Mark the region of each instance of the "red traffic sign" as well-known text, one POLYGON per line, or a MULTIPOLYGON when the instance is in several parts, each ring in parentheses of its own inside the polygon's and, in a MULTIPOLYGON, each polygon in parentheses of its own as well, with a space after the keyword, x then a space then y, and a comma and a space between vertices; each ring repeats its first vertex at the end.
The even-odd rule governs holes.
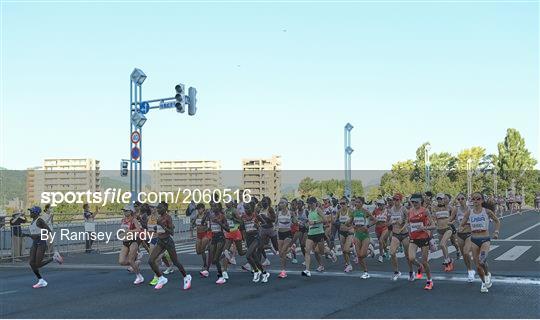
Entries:
POLYGON ((135 160, 139 159, 140 155, 140 149, 137 147, 133 147, 131 151, 131 157, 134 161, 135 160))
POLYGON ((139 132, 137 131, 133 131, 131 135, 131 139, 132 143, 137 144, 140 140, 141 137, 139 132))

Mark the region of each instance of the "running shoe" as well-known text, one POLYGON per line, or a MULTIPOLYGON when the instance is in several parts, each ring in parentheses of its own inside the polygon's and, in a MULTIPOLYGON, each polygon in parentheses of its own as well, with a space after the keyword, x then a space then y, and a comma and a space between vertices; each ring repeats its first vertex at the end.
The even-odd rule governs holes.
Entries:
POLYGON ((299 261, 295 258, 294 257, 291 261, 292 264, 297 264, 298 262, 299 261))
POLYGON ((305 262, 306 261, 302 262, 302 266, 305 266, 306 265, 305 262))
POLYGON ((415 272, 409 272, 409 279, 408 279, 410 282, 415 281, 416 276, 415 272))
POLYGON ((320 265, 322 266, 319 266, 316 270, 319 272, 324 272, 325 270, 324 266, 320 265))
POLYGON ((39 280, 34 286, 33 284, 33 288, 40 288, 45 287, 49 284, 43 279, 39 279, 39 280))
POLYGON ((173 266, 169 266, 163 273, 167 275, 172 273, 174 272, 174 268, 173 266))
POLYGON ((190 289, 191 287, 191 282, 192 278, 191 275, 188 274, 184 277, 183 282, 184 282, 183 289, 186 290, 190 289))
POLYGON ((293 258, 291 257, 293 257, 291 252, 290 252, 286 254, 286 258, 290 260, 293 258))
POLYGON ((452 272, 454 269, 454 263, 452 259, 451 258, 448 264, 447 263, 448 269, 447 273, 448 272, 452 272))
POLYGON ((391 260, 390 259, 390 256, 387 251, 386 253, 385 251, 384 255, 384 259, 387 261, 391 260))
POLYGON ((359 263, 358 257, 356 255, 353 260, 354 263, 357 264, 359 263))
POLYGON ((423 266, 420 266, 420 269, 419 267, 416 275, 416 279, 422 279, 423 275, 423 270, 424 272, 423 268, 424 270, 423 266))
POLYGON ((149 285, 155 286, 158 282, 158 278, 159 277, 155 276, 153 278, 149 283, 149 285))
POLYGON ((142 253, 144 252, 139 251, 137 255, 137 259, 135 259, 140 261, 142 258, 144 254, 142 253))
POLYGON ((62 256, 60 255, 58 251, 55 251, 53 255, 53 259, 56 263, 61 264, 62 264, 64 260, 62 256))
POLYGON ((163 276, 162 276, 158 278, 158 281, 155 287, 153 288, 157 290, 164 288, 163 287, 168 281, 168 279, 163 276))
POLYGON ((268 282, 268 278, 270 277, 270 273, 268 272, 266 272, 262 274, 262 280, 260 280, 264 283, 268 282))
POLYGON ((237 261, 236 263, 236 260, 234 256, 228 261, 233 265, 236 265, 237 261))
POLYGON ((428 280, 426 283, 425 287, 423 288, 426 290, 432 290, 433 286, 433 282, 432 280, 428 280))
POLYGON ((246 271, 252 271, 251 269, 251 265, 248 263, 247 263, 243 265, 242 264, 241 268, 246 271))
POLYGON ((222 273, 222 277, 226 280, 228 280, 229 279, 227 271, 223 271, 222 273))
POLYGON ((474 281, 475 275, 475 271, 473 270, 468 270, 468 277, 467 282, 472 283, 474 281))
POLYGON ((136 285, 140 284, 144 282, 144 279, 142 275, 141 274, 137 274, 136 278, 134 282, 135 286, 136 285))
POLYGON ((482 282, 480 292, 482 293, 486 293, 488 292, 488 288, 486 284, 482 282))
POLYGON ((397 281, 401 275, 401 272, 397 271, 399 272, 394 272, 394 276, 393 274, 392 279, 394 281, 397 281))
POLYGON ((344 272, 347 273, 352 271, 353 269, 351 265, 347 265, 345 268, 344 272))
POLYGON ((261 271, 257 271, 253 273, 253 280, 251 281, 255 282, 259 282, 260 280, 260 278, 262 273, 261 271))
POLYGON ((485 277, 485 279, 486 287, 489 288, 492 286, 491 273, 488 273, 485 277))
POLYGON ((128 272, 131 273, 133 272, 133 268, 130 266, 128 266, 127 269, 128 272))
POLYGON ((278 277, 281 278, 286 278, 287 276, 286 272, 287 271, 283 270, 279 273, 278 277))
POLYGON ((216 284, 220 285, 226 283, 226 281, 223 277, 219 277, 216 282, 216 284))
POLYGON ((368 279, 370 278, 370 274, 368 272, 364 272, 361 277, 363 279, 368 279))
POLYGON ((230 263, 231 261, 231 260, 233 257, 232 253, 228 250, 224 250, 224 254, 226 258, 230 263))
POLYGON ((311 272, 309 270, 305 270, 303 271, 302 272, 302 276, 309 277, 311 277, 311 272))
POLYGON ((279 252, 272 246, 270 246, 270 249, 274 255, 278 256, 279 254, 279 252))
POLYGON ((268 258, 266 258, 262 264, 264 266, 269 266, 270 264, 270 262, 268 258))
POLYGON ((381 263, 383 262, 383 257, 384 256, 380 255, 378 257, 378 262, 381 263))
POLYGON ((209 272, 207 270, 203 270, 199 272, 200 276, 206 278, 209 276, 209 272))

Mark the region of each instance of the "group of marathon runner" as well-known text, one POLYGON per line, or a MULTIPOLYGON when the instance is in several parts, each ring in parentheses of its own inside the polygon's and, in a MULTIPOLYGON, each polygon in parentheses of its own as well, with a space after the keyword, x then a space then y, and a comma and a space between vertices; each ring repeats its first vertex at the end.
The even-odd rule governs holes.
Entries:
MULTIPOLYGON (((337 263, 337 242, 343 255, 344 273, 353 272, 353 265, 359 265, 362 280, 370 278, 366 257, 376 255, 369 231, 374 229, 379 246, 378 262, 390 260, 393 271, 392 281, 396 281, 402 276, 398 262, 398 251, 403 252, 407 267, 409 282, 426 278, 425 290, 432 290, 434 286, 429 258, 429 253, 440 249, 444 258, 443 267, 444 272, 454 272, 455 260, 450 257, 449 245, 456 247, 456 259, 462 257, 467 270, 468 282, 473 282, 476 272, 481 280, 481 292, 487 292, 492 283, 487 261, 491 240, 499 237, 500 223, 496 210, 496 202, 480 193, 473 193, 469 199, 463 194, 456 195, 454 199, 448 194, 439 193, 434 197, 429 191, 424 194, 413 194, 406 198, 400 193, 375 201, 375 207, 366 204, 363 197, 341 198, 325 197, 320 201, 314 197, 289 201, 283 197, 274 208, 269 197, 263 197, 259 202, 255 197, 248 203, 227 203, 223 206, 221 202, 213 201, 206 205, 202 203, 197 204, 191 221, 196 233, 196 252, 203 262, 199 273, 202 278, 208 278, 213 265, 217 271, 217 285, 225 284, 229 278, 228 269, 231 264, 236 264, 236 256, 244 256, 247 262, 241 267, 253 273, 253 282, 269 282, 270 274, 267 268, 270 264, 266 254, 267 248, 279 256, 281 271, 278 278, 287 278, 287 263, 298 264, 297 250, 298 246, 304 258, 302 276, 311 277, 312 266, 319 272, 325 272, 325 259, 337 263), (490 222, 494 225, 493 231, 490 235, 490 222), (434 240, 435 234, 439 240, 437 247, 434 240), (310 254, 314 252, 315 262, 310 254)), ((140 265, 143 249, 149 254, 148 262, 154 274, 149 284, 160 290, 169 280, 164 276, 178 269, 183 277, 183 290, 190 290, 192 277, 187 273, 178 259, 173 239, 174 227, 167 203, 163 202, 156 205, 137 203, 124 207, 120 228, 127 234, 140 236, 127 237, 135 240, 124 241, 119 256, 119 264, 126 267, 136 275, 134 285, 144 283, 140 265), (143 241, 142 233, 151 233, 155 235, 150 242, 143 241)), ((30 265, 38 280, 34 288, 46 287, 47 283, 41 276, 39 269, 52 261, 62 263, 63 259, 56 250, 51 258, 46 258, 47 247, 52 245, 41 239, 41 229, 51 230, 39 206, 29 209, 32 219, 28 234, 33 240, 30 256, 30 265)))

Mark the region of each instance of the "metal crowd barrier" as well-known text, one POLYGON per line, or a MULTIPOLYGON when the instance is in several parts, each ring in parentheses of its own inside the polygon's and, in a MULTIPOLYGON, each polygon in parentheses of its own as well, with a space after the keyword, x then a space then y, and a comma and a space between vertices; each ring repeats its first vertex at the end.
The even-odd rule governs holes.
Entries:
MULTIPOLYGON (((54 250, 58 251, 62 254, 85 252, 86 248, 86 244, 84 240, 79 237, 75 240, 60 238, 60 229, 69 230, 69 234, 75 232, 82 235, 85 231, 84 222, 68 222, 66 223, 53 223, 53 232, 57 232, 54 242, 54 250)), ((120 218, 116 219, 110 219, 106 221, 95 220, 95 230, 96 234, 105 233, 113 233, 109 242, 105 239, 94 241, 91 248, 93 251, 102 252, 121 249, 122 241, 118 240, 116 236, 116 232, 120 227, 120 218)), ((23 245, 21 256, 15 256, 12 247, 12 233, 10 225, 5 225, 0 228, 0 262, 15 262, 20 259, 28 257, 32 242, 30 238, 26 237, 22 237, 23 245)), ((177 216, 172 215, 172 219, 175 226, 175 231, 173 238, 175 242, 182 242, 192 240, 192 235, 190 221, 189 217, 177 216)), ((23 233, 29 233, 29 226, 24 224, 21 228, 23 233)))

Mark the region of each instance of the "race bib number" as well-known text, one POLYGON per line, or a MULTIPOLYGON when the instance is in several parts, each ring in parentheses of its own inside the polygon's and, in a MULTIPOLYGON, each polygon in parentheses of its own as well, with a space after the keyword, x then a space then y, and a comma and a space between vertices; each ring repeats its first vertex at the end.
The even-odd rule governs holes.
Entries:
POLYGON ((435 212, 437 213, 435 214, 438 219, 447 218, 449 217, 449 212, 447 211, 437 211, 439 212, 435 212))
POLYGON ((234 228, 235 226, 235 224, 233 220, 229 219, 227 221, 229 228, 234 228))
POLYGON ((197 223, 195 224, 200 226, 202 224, 202 220, 203 219, 200 218, 196 219, 195 223, 197 223))
POLYGON ((220 225, 216 223, 212 223, 211 226, 212 233, 213 232, 221 232, 221 227, 220 225))
POLYGON ((245 222, 245 228, 247 232, 255 231, 256 230, 255 225, 253 221, 248 221, 250 222, 245 222))
POLYGON ((377 222, 385 222, 386 220, 386 216, 382 215, 378 215, 376 219, 377 222))
POLYGON ((363 217, 354 217, 354 220, 353 221, 355 226, 364 226, 365 224, 365 218, 363 217))
POLYGON ((344 223, 348 222, 349 221, 349 217, 347 216, 340 216, 339 218, 339 222, 344 223))
POLYGON ((391 215, 390 220, 392 223, 396 223, 401 222, 401 215, 391 215))
POLYGON ((411 233, 412 232, 422 231, 423 226, 424 226, 422 222, 415 222, 417 223, 412 223, 409 225, 411 233))

